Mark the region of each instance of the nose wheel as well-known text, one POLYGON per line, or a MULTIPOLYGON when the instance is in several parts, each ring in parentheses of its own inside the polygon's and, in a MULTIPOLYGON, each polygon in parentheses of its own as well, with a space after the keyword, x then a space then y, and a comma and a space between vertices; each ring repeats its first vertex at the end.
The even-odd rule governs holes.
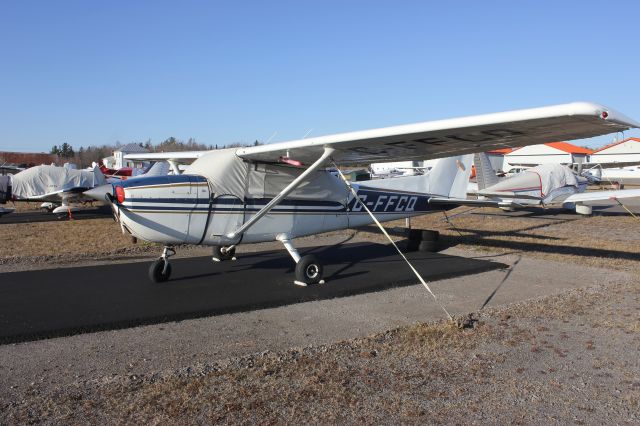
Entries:
POLYGON ((153 283, 159 283, 166 282, 170 278, 171 274, 171 265, 169 262, 169 257, 175 255, 175 250, 170 247, 165 247, 163 251, 162 256, 154 261, 150 266, 149 271, 149 277, 153 283))

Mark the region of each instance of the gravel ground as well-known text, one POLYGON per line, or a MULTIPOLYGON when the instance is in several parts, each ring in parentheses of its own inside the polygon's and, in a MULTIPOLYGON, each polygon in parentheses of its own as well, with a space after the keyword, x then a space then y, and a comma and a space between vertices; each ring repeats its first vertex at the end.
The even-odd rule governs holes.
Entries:
MULTIPOLYGON (((640 344, 640 257, 637 250, 640 231, 636 219, 624 217, 597 217, 568 220, 460 215, 448 223, 438 214, 415 219, 414 226, 440 229, 451 254, 473 257, 497 257, 514 268, 431 284, 440 298, 459 317, 474 311, 473 327, 462 328, 445 319, 420 286, 268 310, 12 345, 0 346, 0 424, 39 423, 317 423, 434 423, 501 424, 505 423, 640 424, 640 367, 637 355, 640 344), (478 309, 494 290, 498 291, 485 309, 478 309)), ((156 255, 155 246, 134 246, 124 239, 82 252, 78 247, 94 230, 71 223, 61 234, 60 227, 43 227, 40 231, 45 241, 47 231, 71 243, 71 252, 48 255, 15 252, 0 258, 0 271, 147 259, 156 255)), ((383 240, 373 229, 356 234, 352 231, 302 239, 300 245, 331 244, 343 241, 383 240)), ((186 256, 203 254, 202 248, 186 248, 178 252, 186 256)), ((244 249, 280 248, 272 243, 244 249)), ((88 220, 106 228, 112 224, 88 220)), ((47 251, 46 241, 36 250, 47 251)))
POLYGON ((272 352, 267 351, 210 363, 200 363, 146 375, 131 374, 77 382, 71 385, 43 390, 32 384, 23 400, 3 400, 1 419, 3 423, 47 422, 62 423, 194 423, 213 422, 236 423, 438 423, 493 424, 513 423, 632 424, 640 421, 640 362, 637 356, 640 345, 640 288, 636 282, 571 290, 558 295, 484 311, 475 317, 471 328, 463 329, 448 321, 407 326, 367 337, 330 344, 272 352))

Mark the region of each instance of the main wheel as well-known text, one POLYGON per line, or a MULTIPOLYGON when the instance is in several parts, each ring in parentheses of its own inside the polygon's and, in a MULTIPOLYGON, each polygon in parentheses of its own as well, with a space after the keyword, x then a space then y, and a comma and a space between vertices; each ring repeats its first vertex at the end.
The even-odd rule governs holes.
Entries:
POLYGON ((171 265, 172 264, 168 263, 165 270, 165 261, 163 258, 159 258, 150 265, 149 271, 149 278, 155 283, 159 283, 167 281, 170 277, 171 273, 171 265))
POLYGON ((418 249, 422 252, 437 252, 438 250, 438 241, 420 241, 418 249))
POLYGON ((422 239, 422 230, 418 229, 405 229, 405 234, 408 240, 411 241, 419 243, 422 239))
POLYGON ((313 255, 305 255, 297 262, 295 272, 296 280, 305 284, 315 284, 320 282, 323 277, 323 266, 317 258, 313 255))
POLYGON ((421 241, 438 241, 439 237, 439 231, 431 230, 421 230, 421 241))
POLYGON ((213 246, 213 259, 214 261, 218 261, 231 260, 235 255, 235 247, 228 249, 223 252, 221 246, 213 246))

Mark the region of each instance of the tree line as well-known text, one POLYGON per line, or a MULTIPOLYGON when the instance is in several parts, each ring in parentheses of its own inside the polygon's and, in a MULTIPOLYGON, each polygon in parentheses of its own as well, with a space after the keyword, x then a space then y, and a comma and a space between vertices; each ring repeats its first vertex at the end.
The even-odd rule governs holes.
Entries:
MULTIPOLYGON (((49 153, 57 155, 61 162, 71 162, 76 164, 82 168, 90 166, 94 162, 100 162, 102 159, 113 155, 113 152, 125 145, 118 141, 113 144, 81 146, 76 150, 69 144, 65 142, 60 145, 54 145, 49 153)), ((137 142, 138 145, 145 148, 150 152, 202 151, 226 148, 253 146, 262 144, 257 140, 252 144, 234 143, 218 146, 218 144, 208 144, 198 143, 193 137, 185 141, 176 139, 175 137, 170 137, 159 143, 155 144, 149 139, 144 142, 137 142)))

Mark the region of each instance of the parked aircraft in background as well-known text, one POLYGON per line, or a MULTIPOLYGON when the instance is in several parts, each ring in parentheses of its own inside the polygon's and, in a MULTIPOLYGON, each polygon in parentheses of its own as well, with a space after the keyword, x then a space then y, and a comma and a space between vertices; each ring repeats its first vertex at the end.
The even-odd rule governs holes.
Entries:
POLYGON ((421 161, 405 161, 401 162, 373 163, 369 166, 373 178, 386 178, 404 176, 419 175, 423 174, 426 170, 421 161))
MULTIPOLYGON (((385 221, 424 214, 434 209, 434 205, 464 198, 471 169, 471 154, 500 148, 590 137, 627 130, 640 124, 603 106, 589 103, 574 103, 562 105, 436 121, 325 136, 245 148, 217 150, 203 154, 181 175, 131 179, 113 184, 106 195, 124 232, 128 232, 138 239, 160 243, 165 246, 160 258, 151 265, 149 275, 154 282, 166 281, 172 272, 169 257, 175 254, 174 246, 185 243, 213 246, 216 259, 232 259, 236 245, 275 240, 282 242, 296 264, 296 281, 305 284, 319 283, 323 276, 323 264, 313 255, 301 256, 291 243, 292 238, 372 223, 375 219, 385 221), (350 188, 325 169, 329 166, 346 166, 388 161, 409 161, 446 157, 428 175, 376 180, 353 184, 350 188)), ((88 192, 98 198, 106 196, 104 187, 88 192)), ((167 153, 163 159, 176 162, 176 158, 167 153)))
POLYGON ((134 153, 125 155, 124 159, 132 161, 147 161, 158 162, 163 161, 169 163, 171 174, 178 175, 185 171, 187 167, 186 166, 210 151, 179 151, 181 152, 157 153, 134 153))
POLYGON ((640 167, 637 163, 627 167, 611 167, 612 163, 608 165, 603 165, 599 164, 588 168, 583 168, 582 175, 590 179, 596 183, 607 183, 630 184, 640 185, 640 167))
POLYGON ((16 174, 17 173, 24 170, 24 168, 10 164, 4 164, 0 165, 0 175, 16 174))
POLYGON ((84 195, 84 191, 106 183, 106 179, 97 167, 92 170, 79 170, 68 167, 59 167, 47 165, 42 165, 29 168, 14 175, 2 177, 8 178, 6 183, 0 185, 7 189, 0 192, 4 196, 0 197, 0 202, 15 201, 39 201, 43 202, 41 207, 55 214, 64 215, 77 210, 77 206, 72 206, 71 203, 93 201, 93 199, 84 195))
POLYGON ((163 176, 172 173, 170 165, 167 161, 154 161, 144 169, 139 169, 128 167, 124 167, 118 170, 108 169, 103 166, 100 166, 100 170, 104 173, 104 169, 110 173, 105 175, 108 183, 111 183, 137 176, 163 176))
POLYGON ((640 197, 640 190, 595 191, 585 192, 589 183, 588 179, 578 175, 567 166, 555 163, 549 163, 527 169, 511 177, 501 179, 497 177, 486 154, 476 154, 475 159, 477 174, 477 200, 463 200, 460 204, 498 207, 505 210, 512 210, 517 207, 562 205, 566 208, 572 209, 581 214, 591 214, 589 203, 606 200, 614 201, 619 199, 640 197))

